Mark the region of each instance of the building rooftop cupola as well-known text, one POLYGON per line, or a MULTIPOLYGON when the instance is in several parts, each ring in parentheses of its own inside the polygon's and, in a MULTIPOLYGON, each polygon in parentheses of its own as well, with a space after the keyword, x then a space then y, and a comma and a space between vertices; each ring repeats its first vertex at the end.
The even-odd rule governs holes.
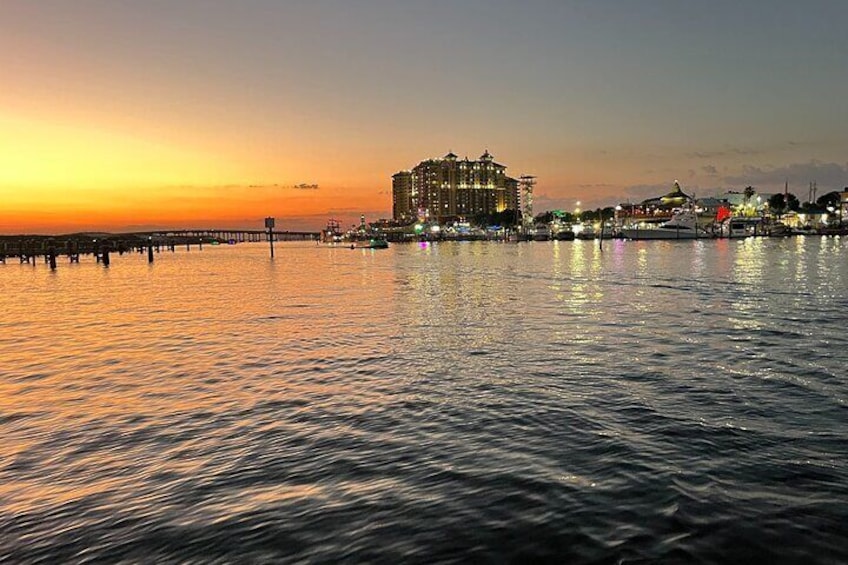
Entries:
POLYGON ((455 155, 452 151, 448 151, 450 152, 444 156, 444 158, 445 160, 454 161, 457 159, 457 155, 455 155))
POLYGON ((661 201, 663 204, 680 205, 694 200, 692 197, 684 193, 681 188, 679 182, 675 179, 672 191, 661 197, 661 201))
POLYGON ((487 149, 486 149, 483 155, 481 155, 480 159, 481 161, 490 162, 493 160, 493 156, 489 153, 487 149))

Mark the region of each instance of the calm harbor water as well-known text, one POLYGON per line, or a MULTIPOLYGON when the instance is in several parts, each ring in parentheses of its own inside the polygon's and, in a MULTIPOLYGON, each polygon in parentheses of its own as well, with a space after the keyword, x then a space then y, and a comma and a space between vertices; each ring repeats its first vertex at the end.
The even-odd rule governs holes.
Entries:
POLYGON ((848 331, 848 238, 798 238, 674 242, 589 242, 408 244, 384 250, 354 250, 303 244, 282 244, 271 262, 266 245, 250 244, 159 254, 151 267, 143 255, 115 256, 108 270, 86 257, 81 265, 0 265, 0 562, 516 562, 533 560, 563 563, 848 563, 848 331))

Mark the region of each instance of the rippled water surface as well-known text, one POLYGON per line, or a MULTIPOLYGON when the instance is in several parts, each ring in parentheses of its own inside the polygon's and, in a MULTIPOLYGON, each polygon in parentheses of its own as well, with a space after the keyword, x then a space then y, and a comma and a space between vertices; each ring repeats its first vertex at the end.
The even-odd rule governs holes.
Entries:
POLYGON ((377 251, 282 244, 272 262, 265 245, 247 244, 159 254, 151 267, 144 255, 114 256, 108 269, 85 257, 81 265, 0 264, 0 562, 518 562, 532 560, 565 563, 843 563, 848 561, 848 296, 848 239, 802 238, 675 242, 598 242, 408 244, 377 251))

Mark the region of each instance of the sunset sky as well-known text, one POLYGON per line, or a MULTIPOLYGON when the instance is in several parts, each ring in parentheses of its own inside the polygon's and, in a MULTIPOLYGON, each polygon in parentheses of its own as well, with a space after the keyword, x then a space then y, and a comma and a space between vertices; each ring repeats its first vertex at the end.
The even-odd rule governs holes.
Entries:
POLYGON ((1 0, 0 19, 0 233, 234 226, 259 229, 265 216, 276 216, 281 229, 320 229, 329 218, 391 217, 391 174, 449 151, 475 159, 487 149, 514 175, 537 175, 536 210, 607 205, 667 192, 676 178, 688 193, 704 196, 753 185, 764 192, 783 188, 785 179, 800 197, 815 180, 820 194, 848 186, 848 3, 844 0, 664 0, 486 0, 1 0))

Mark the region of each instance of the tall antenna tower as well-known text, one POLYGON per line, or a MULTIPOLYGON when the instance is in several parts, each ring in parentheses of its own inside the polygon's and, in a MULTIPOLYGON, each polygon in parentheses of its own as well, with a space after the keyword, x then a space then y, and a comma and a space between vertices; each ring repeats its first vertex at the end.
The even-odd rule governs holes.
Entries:
POLYGON ((522 175, 519 179, 519 189, 521 197, 522 207, 522 225, 524 233, 527 234, 532 230, 534 218, 533 213, 533 190, 536 183, 536 177, 531 175, 522 175))

